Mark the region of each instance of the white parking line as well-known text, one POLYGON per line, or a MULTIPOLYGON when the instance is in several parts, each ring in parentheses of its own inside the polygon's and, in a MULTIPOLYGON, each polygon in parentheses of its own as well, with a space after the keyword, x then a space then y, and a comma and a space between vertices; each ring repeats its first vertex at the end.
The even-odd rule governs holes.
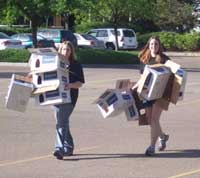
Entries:
POLYGON ((200 169, 196 170, 188 172, 183 173, 173 176, 172 176, 168 178, 178 178, 191 175, 194 174, 200 173, 200 169))
MULTIPOLYGON (((48 155, 40 156, 27 159, 15 161, 5 163, 1 163, 0 166, 0 168, 3 167, 14 165, 22 164, 25 163, 39 160, 53 157, 53 155, 51 154, 48 155)), ((96 149, 97 148, 101 146, 99 144, 98 146, 84 147, 86 148, 75 149, 75 152, 80 152, 90 150, 96 149)))

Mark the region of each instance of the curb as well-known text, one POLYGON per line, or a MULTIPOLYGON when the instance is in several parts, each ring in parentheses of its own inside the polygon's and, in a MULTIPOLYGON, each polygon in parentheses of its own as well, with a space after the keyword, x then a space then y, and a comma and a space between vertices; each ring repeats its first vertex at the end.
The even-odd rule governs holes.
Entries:
POLYGON ((0 66, 1 66, 5 67, 3 66, 7 67, 6 66, 10 67, 14 66, 19 67, 29 67, 28 63, 20 63, 6 62, 0 62, 0 66))
POLYGON ((173 57, 186 57, 188 56, 193 57, 198 57, 199 56, 200 58, 200 52, 163 52, 167 55, 173 57))

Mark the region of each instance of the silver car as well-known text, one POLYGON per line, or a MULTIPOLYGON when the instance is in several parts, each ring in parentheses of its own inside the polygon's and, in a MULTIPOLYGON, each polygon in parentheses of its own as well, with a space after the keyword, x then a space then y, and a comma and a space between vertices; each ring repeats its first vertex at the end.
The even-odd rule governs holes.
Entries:
POLYGON ((85 47, 96 49, 105 49, 104 42, 100 40, 99 40, 93 36, 88 34, 81 34, 75 33, 74 35, 76 36, 79 49, 80 48, 87 48, 85 47))
POLYGON ((9 49, 23 49, 24 47, 21 42, 22 41, 13 39, 9 36, 2 32, 0 32, 0 50, 9 49))

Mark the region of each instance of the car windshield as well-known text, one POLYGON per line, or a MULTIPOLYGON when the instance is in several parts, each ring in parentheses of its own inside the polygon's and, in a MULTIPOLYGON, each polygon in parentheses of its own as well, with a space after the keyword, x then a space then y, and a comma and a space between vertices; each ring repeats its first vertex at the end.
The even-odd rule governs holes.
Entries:
POLYGON ((0 39, 10 39, 12 38, 7 35, 1 32, 0 33, 0 39))
POLYGON ((134 31, 128 30, 123 30, 123 33, 125 37, 134 37, 135 36, 133 32, 134 31))
MULTIPOLYGON (((120 31, 118 29, 117 34, 117 36, 120 36, 120 31)), ((115 34, 114 30, 111 30, 111 32, 114 36, 115 34)))
MULTIPOLYGON (((37 40, 46 40, 46 38, 40 35, 37 35, 37 40)), ((32 34, 30 34, 28 35, 31 40, 33 39, 32 36, 32 34)))

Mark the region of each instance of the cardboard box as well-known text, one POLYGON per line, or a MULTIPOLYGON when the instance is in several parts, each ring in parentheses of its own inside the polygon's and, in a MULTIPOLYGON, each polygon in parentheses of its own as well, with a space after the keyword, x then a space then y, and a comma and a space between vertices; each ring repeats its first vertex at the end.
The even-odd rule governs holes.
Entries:
POLYGON ((38 49, 33 50, 28 50, 32 53, 30 58, 29 61, 30 68, 31 72, 36 73, 41 73, 43 70, 43 72, 54 71, 58 69, 66 71, 67 69, 68 71, 69 62, 61 58, 61 54, 60 56, 55 49, 51 48, 40 48, 38 49))
POLYGON ((107 89, 95 102, 100 110, 104 118, 109 117, 115 116, 119 114, 123 111, 129 106, 133 103, 133 98, 131 92, 132 91, 123 91, 116 89, 107 89))
POLYGON ((32 92, 33 88, 33 84, 32 84, 30 79, 26 77, 18 75, 13 74, 9 85, 7 94, 6 99, 6 107, 9 109, 21 112, 25 112, 29 99, 30 96, 32 92))
POLYGON ((164 98, 173 103, 174 104, 176 104, 178 100, 182 100, 184 95, 186 83, 187 77, 187 72, 181 68, 181 66, 172 61, 168 61, 164 64, 170 68, 173 74, 173 79, 171 79, 171 83, 167 85, 172 87, 170 88, 172 89, 166 88, 164 95, 164 98))
POLYGON ((138 110, 135 104, 135 102, 132 102, 134 103, 130 105, 126 108, 125 109, 125 114, 128 121, 133 121, 138 120, 139 116, 138 110))
POLYGON ((33 73, 32 76, 32 80, 35 87, 39 89, 39 88, 43 87, 41 88, 47 87, 52 85, 52 83, 56 83, 54 82, 60 83, 60 82, 65 84, 69 83, 69 76, 68 72, 65 72, 61 70, 56 70, 52 71, 37 73, 33 73))
POLYGON ((126 90, 130 89, 130 83, 131 83, 130 79, 121 79, 116 81, 116 85, 115 88, 117 89, 126 90))
POLYGON ((42 89, 44 90, 40 92, 41 89, 40 88, 34 92, 35 96, 35 100, 37 104, 42 106, 49 105, 53 105, 65 103, 71 103, 71 99, 70 90, 65 90, 65 84, 63 83, 59 83, 61 84, 57 85, 57 81, 53 81, 51 86, 47 86, 42 89), (37 94, 38 93, 40 94, 37 94))
POLYGON ((149 66, 151 65, 146 65, 143 73, 140 79, 139 85, 137 91, 139 93, 141 97, 147 100, 152 100, 156 99, 161 98, 163 94, 169 78, 171 73, 171 72, 168 67, 167 67, 163 65, 155 65, 149 66))

